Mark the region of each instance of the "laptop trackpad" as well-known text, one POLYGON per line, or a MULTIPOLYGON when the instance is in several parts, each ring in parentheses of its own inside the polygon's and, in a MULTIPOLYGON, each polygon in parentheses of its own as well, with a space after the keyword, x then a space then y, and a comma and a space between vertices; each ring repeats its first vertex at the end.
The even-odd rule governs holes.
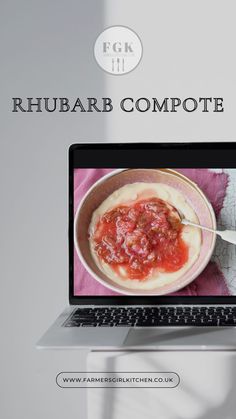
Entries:
POLYGON ((159 349, 161 350, 174 348, 179 349, 192 349, 196 348, 203 349, 220 347, 219 348, 236 346, 236 337, 235 328, 199 327, 170 327, 164 328, 131 328, 128 335, 125 340, 123 346, 127 348, 159 349))

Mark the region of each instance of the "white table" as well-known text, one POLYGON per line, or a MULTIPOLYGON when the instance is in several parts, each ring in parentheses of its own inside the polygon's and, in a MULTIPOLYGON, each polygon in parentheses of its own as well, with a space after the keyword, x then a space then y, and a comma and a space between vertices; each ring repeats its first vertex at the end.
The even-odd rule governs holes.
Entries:
POLYGON ((87 371, 96 371, 174 371, 180 375, 180 384, 175 388, 116 388, 93 388, 87 389, 87 395, 88 419, 199 419, 235 419, 236 411, 236 352, 183 352, 154 351, 126 352, 91 352, 87 359, 87 371))

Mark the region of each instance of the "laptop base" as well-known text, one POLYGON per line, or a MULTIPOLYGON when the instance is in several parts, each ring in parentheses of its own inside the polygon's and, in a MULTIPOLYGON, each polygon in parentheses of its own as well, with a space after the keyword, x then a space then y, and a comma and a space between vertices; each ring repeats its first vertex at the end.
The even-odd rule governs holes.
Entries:
POLYGON ((37 344, 37 349, 79 349, 86 348, 90 350, 187 350, 236 350, 236 327, 153 327, 138 328, 126 327, 99 327, 95 328, 87 327, 78 328, 74 327, 64 327, 63 325, 70 315, 77 307, 71 306, 64 310, 55 322, 42 337, 37 344))

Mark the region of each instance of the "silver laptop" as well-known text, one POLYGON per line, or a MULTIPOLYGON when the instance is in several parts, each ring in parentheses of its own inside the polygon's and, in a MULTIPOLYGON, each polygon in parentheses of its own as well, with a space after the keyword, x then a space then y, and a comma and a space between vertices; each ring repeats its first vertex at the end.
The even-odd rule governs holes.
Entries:
POLYGON ((69 305, 38 342, 37 348, 142 349, 236 349, 236 257, 236 145, 232 143, 170 143, 166 144, 145 143, 112 144, 106 143, 73 144, 69 151, 69 305))

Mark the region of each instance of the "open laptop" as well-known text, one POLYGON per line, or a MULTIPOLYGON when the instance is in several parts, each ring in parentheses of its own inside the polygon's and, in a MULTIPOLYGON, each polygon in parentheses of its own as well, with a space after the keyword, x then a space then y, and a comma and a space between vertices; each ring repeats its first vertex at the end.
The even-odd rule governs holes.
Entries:
MULTIPOLYGON (((77 348, 105 349, 109 348, 140 349, 236 349, 236 248, 234 244, 224 241, 215 234, 213 230, 236 230, 236 143, 166 143, 135 143, 119 144, 99 143, 73 144, 69 151, 69 305, 39 341, 37 348, 77 348), (199 223, 208 230, 198 228, 199 223)), ((234 233, 230 233, 230 240, 233 241, 234 233)))

